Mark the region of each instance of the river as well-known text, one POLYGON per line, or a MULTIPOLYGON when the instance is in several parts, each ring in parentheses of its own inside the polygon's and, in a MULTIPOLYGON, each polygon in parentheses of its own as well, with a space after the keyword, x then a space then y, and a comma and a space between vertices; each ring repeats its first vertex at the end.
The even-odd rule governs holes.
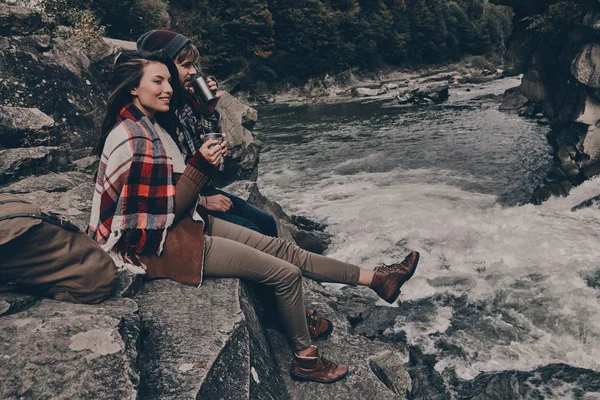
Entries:
POLYGON ((600 371, 600 212, 596 206, 573 212, 570 208, 600 193, 600 177, 584 183, 565 198, 552 198, 539 206, 526 203, 551 166, 552 154, 545 137, 549 127, 498 110, 498 103, 472 100, 483 94, 499 94, 520 82, 515 77, 473 87, 453 89, 449 100, 441 106, 397 107, 393 100, 370 100, 292 107, 280 105, 259 107, 260 121, 255 134, 263 142, 258 183, 265 195, 281 204, 286 210, 327 224, 333 239, 327 255, 370 268, 401 259, 410 248, 422 252, 418 272, 402 290, 401 302, 415 302, 442 294, 464 299, 482 311, 476 323, 466 329, 456 329, 456 309, 438 300, 434 315, 420 320, 396 318, 388 329, 405 331, 408 342, 437 357, 436 371, 453 369, 460 379, 473 379, 480 371, 529 370, 554 362, 600 371), (442 338, 465 353, 445 352, 435 345, 442 338))

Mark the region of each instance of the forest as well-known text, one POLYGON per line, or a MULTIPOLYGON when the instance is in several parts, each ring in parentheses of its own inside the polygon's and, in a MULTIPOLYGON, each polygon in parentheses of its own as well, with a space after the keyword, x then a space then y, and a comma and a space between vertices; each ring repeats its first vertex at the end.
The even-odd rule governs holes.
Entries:
POLYGON ((142 33, 150 29, 169 28, 190 37, 198 46, 202 56, 203 69, 222 78, 241 75, 247 84, 261 83, 271 85, 284 82, 301 83, 308 78, 328 74, 339 74, 349 70, 374 70, 387 66, 412 68, 455 61, 466 55, 484 55, 498 60, 505 49, 505 43, 511 32, 513 14, 509 7, 491 4, 486 0, 171 0, 167 3, 160 0, 45 0, 47 10, 52 12, 59 23, 74 26, 86 21, 107 36, 119 39, 134 40, 142 33))

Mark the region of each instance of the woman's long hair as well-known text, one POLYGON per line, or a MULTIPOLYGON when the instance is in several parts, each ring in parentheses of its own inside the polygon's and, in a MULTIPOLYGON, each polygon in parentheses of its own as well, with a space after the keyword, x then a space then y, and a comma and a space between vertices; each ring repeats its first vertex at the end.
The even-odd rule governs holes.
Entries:
POLYGON ((164 113, 156 113, 157 122, 175 139, 176 116, 174 110, 182 100, 183 96, 180 86, 177 68, 171 59, 162 52, 130 51, 125 51, 118 56, 114 65, 112 79, 112 89, 107 102, 107 110, 102 125, 100 138, 93 153, 101 157, 106 139, 118 121, 118 116, 123 106, 134 101, 130 91, 139 86, 146 65, 151 62, 159 62, 166 65, 171 76, 170 84, 173 89, 169 111, 164 113))

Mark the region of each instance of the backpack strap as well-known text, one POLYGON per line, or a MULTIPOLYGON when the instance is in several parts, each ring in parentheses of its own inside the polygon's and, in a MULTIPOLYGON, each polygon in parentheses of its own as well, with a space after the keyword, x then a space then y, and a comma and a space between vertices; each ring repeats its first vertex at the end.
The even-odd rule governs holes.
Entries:
MULTIPOLYGON (((16 213, 0 217, 0 222, 6 220, 17 218, 29 218, 40 219, 51 224, 56 225, 73 232, 80 232, 80 229, 75 225, 67 220, 60 217, 56 215, 36 214, 30 213, 16 213)), ((10 202, 20 202, 16 200, 14 201, 7 201, 10 202)), ((4 204, 1 201, 0 204, 4 204)))

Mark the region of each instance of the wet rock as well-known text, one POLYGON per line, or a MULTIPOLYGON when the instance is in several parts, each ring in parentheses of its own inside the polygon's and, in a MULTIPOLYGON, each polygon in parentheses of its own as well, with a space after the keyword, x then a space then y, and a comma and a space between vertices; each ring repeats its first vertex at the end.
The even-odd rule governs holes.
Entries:
POLYGON ((587 86, 594 88, 600 88, 600 45, 595 43, 591 43, 584 45, 571 64, 571 74, 580 82, 587 86))
POLYGON ((578 210, 586 208, 595 206, 600 205, 600 195, 598 195, 586 200, 575 206, 571 208, 571 211, 578 211, 578 210))
POLYGON ((98 305, 79 305, 49 300, 45 300, 19 313, 0 317, 0 335, 3 339, 0 344, 0 356, 2 363, 0 370, 0 397, 4 399, 41 398, 113 398, 128 399, 137 398, 137 386, 139 382, 139 375, 135 367, 139 326, 136 303, 129 299, 113 299, 98 305))
POLYGON ((30 8, 0 3, 0 36, 25 35, 31 34, 43 27, 42 20, 40 13, 30 8))
POLYGON ((10 148, 17 147, 26 147, 46 145, 53 141, 51 138, 53 134, 54 120, 36 108, 31 108, 9 107, 0 106, 0 147, 10 148))
POLYGON ((499 373, 482 374, 472 381, 463 384, 460 391, 461 398, 495 400, 559 398, 593 398, 600 390, 600 373, 563 364, 551 364, 532 371, 507 371, 499 373))
POLYGON ((39 146, 37 147, 0 150, 0 185, 8 182, 19 177, 47 171, 58 171, 63 168, 67 167, 70 163, 68 151, 64 148, 53 146, 39 146))
POLYGON ((515 88, 516 89, 509 89, 505 94, 504 99, 501 104, 499 108, 501 111, 517 110, 521 108, 527 104, 529 100, 526 96, 521 93, 519 89, 515 88))

